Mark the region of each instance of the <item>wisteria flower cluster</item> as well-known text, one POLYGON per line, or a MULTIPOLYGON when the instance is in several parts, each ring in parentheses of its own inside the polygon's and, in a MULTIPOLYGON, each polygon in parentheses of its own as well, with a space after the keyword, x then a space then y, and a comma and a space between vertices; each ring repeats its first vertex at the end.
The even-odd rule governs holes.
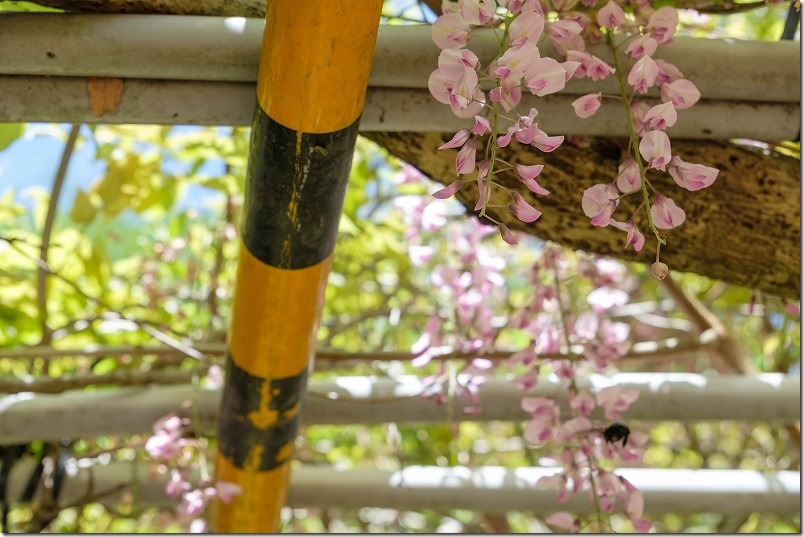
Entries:
MULTIPOLYGON (((182 498, 177 510, 178 520, 192 533, 206 533, 208 529, 204 514, 211 499, 218 498, 226 504, 242 492, 240 485, 224 481, 212 482, 206 470, 205 448, 198 438, 189 438, 186 433, 191 429, 191 419, 171 414, 157 421, 153 427, 153 433, 145 442, 145 450, 153 460, 161 463, 161 469, 165 470, 169 467, 170 477, 165 487, 165 494, 171 498, 182 498), (194 483, 190 476, 192 469, 197 469, 202 476, 194 483)), ((207 375, 208 385, 220 385, 222 381, 220 366, 213 365, 207 375)))
MULTIPOLYGON (((607 319, 607 311, 627 303, 628 295, 622 289, 635 285, 621 264, 603 260, 579 260, 579 276, 588 278, 595 289, 586 298, 590 310, 574 316, 566 305, 559 282, 565 278, 569 261, 559 247, 547 247, 532 273, 533 295, 527 306, 519 311, 511 325, 531 335, 531 345, 510 357, 505 365, 516 374, 514 385, 527 394, 537 388, 540 378, 549 375, 566 383, 569 415, 565 415, 554 398, 525 396, 521 408, 530 415, 523 437, 529 444, 537 446, 549 444, 560 453, 555 462, 561 471, 540 480, 539 486, 558 488, 558 503, 566 502, 571 493, 587 492, 591 495, 597 511, 598 532, 604 529, 603 514, 613 512, 618 497, 637 531, 647 531, 652 525, 643 518, 643 500, 641 494, 630 482, 606 469, 615 460, 636 464, 641 461, 648 435, 638 431, 628 434, 628 429, 617 422, 639 395, 635 390, 618 386, 608 386, 594 393, 581 381, 591 372, 608 372, 629 350, 629 325, 607 319), (591 414, 598 407, 607 421, 592 420, 591 414), (610 435, 611 428, 627 430, 625 435, 610 435)), ((581 529, 581 522, 567 513, 559 512, 545 519, 548 523, 561 529, 576 531, 581 529)))
MULTIPOLYGON (((576 264, 579 276, 589 280, 593 289, 586 298, 588 309, 573 316, 560 283, 569 277, 570 260, 559 246, 546 246, 529 273, 531 296, 509 316, 503 314, 512 299, 504 287, 506 258, 489 246, 487 239, 494 228, 474 220, 448 220, 449 206, 442 201, 427 202, 423 196, 408 195, 396 198, 394 202, 406 225, 409 255, 413 264, 425 269, 437 308, 427 321, 418 340, 411 347, 413 367, 424 367, 436 360, 438 367, 425 379, 426 395, 442 405, 451 396, 458 396, 469 403, 462 409, 465 415, 482 414, 481 389, 487 378, 498 370, 497 363, 485 358, 509 332, 529 338, 531 343, 505 361, 504 366, 513 376, 513 385, 524 392, 522 407, 530 417, 523 433, 524 441, 537 446, 548 444, 560 454, 555 458, 556 474, 540 482, 540 486, 558 488, 558 502, 565 502, 572 493, 591 493, 599 511, 598 528, 604 528, 603 515, 614 511, 617 500, 638 531, 644 531, 652 525, 643 518, 643 496, 631 483, 608 470, 613 462, 640 463, 648 435, 635 430, 625 441, 609 442, 605 432, 637 398, 637 391, 613 385, 594 393, 580 380, 592 372, 610 372, 630 349, 630 325, 610 320, 607 312, 626 303, 637 282, 620 262, 583 257, 576 264), (530 396, 544 376, 552 376, 567 384, 568 413, 552 398, 530 396), (438 355, 457 353, 468 355, 464 367, 450 367, 438 355), (591 415, 598 407, 607 421, 592 420, 591 415)), ((581 522, 561 511, 548 518, 548 522, 559 529, 581 530, 581 522)), ((399 175, 399 181, 417 181, 415 170, 406 166, 399 175)))
MULTIPOLYGON (((686 162, 673 154, 666 130, 677 122, 677 111, 691 107, 700 99, 700 91, 672 64, 652 57, 659 48, 672 42, 678 23, 677 11, 669 6, 653 9, 650 0, 457 0, 443 2, 443 14, 433 23, 432 39, 442 49, 436 70, 430 75, 429 90, 439 102, 449 105, 455 116, 475 119, 472 126, 460 130, 439 149, 458 148, 455 165, 457 180, 432 195, 448 199, 468 181, 477 181, 479 196, 475 210, 499 226, 504 241, 515 245, 517 238, 507 227, 486 214, 493 188, 510 192, 508 208, 521 222, 534 223, 542 214, 519 194, 494 179, 497 174, 511 169, 528 189, 539 196, 550 193, 535 180, 545 168, 542 164, 508 163, 499 158, 496 151, 515 140, 549 153, 563 144, 564 136, 550 136, 538 127, 536 107, 525 115, 515 112, 525 90, 538 97, 560 92, 571 78, 588 78, 596 82, 615 74, 619 83, 621 99, 630 134, 629 156, 620 165, 615 183, 594 185, 584 192, 580 205, 595 227, 611 226, 626 232, 626 245, 641 251, 646 241, 633 216, 623 221, 613 218, 622 197, 640 192, 648 225, 658 241, 656 262, 651 270, 659 279, 667 274, 667 266, 659 261, 659 247, 667 241, 660 231, 676 228, 685 222, 686 214, 669 196, 657 193, 647 178, 648 170, 667 172, 679 186, 693 192, 710 186, 717 177, 718 169, 686 162), (468 47, 474 28, 492 27, 500 45, 500 54, 486 68, 468 47), (589 47, 605 38, 613 55, 613 66, 589 51, 589 47), (563 61, 541 55, 539 45, 547 39, 563 61), (661 102, 653 105, 639 97, 657 87, 661 102), (617 54, 623 50, 630 64, 629 68, 617 54), (487 93, 480 86, 484 81, 493 86, 487 93), (557 13, 557 19, 548 16, 549 10, 557 13), (506 119, 511 125, 503 129, 506 119)), ((600 92, 583 95, 571 104, 579 118, 589 118, 599 110, 604 95, 600 92)))

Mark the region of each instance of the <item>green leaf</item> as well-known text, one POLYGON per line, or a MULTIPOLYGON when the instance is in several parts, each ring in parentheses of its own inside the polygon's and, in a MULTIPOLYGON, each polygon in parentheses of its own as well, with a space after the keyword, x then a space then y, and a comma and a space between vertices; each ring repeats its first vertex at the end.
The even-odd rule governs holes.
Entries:
POLYGON ((5 149, 21 136, 23 135, 25 128, 25 124, 21 123, 4 123, 0 125, 0 151, 5 149))
POLYGON ((101 374, 108 373, 116 369, 117 365, 117 360, 113 358, 103 358, 95 364, 92 368, 93 374, 101 374))
POLYGON ((76 194, 75 200, 70 215, 70 219, 79 224, 90 224, 94 219, 97 212, 89 197, 83 190, 79 189, 76 194))

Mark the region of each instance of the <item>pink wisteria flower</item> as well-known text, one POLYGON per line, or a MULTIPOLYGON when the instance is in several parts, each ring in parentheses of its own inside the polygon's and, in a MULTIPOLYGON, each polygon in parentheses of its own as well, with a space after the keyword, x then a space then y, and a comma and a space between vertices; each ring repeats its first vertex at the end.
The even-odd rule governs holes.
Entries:
POLYGON ((517 218, 526 223, 530 223, 535 221, 540 217, 542 213, 531 206, 524 199, 518 192, 512 192, 513 203, 509 205, 509 209, 517 218))
POLYGON ((470 132, 466 129, 461 129, 447 142, 439 147, 438 146, 438 150, 461 147, 468 141, 470 137, 470 132))
POLYGON ((515 245, 518 244, 518 241, 513 233, 506 225, 501 223, 499 227, 500 227, 500 231, 502 239, 507 243, 511 245, 515 245))
POLYGON ((662 86, 670 82, 683 78, 682 72, 674 65, 661 59, 655 59, 656 62, 659 68, 659 73, 657 76, 655 83, 658 86, 662 86))
POLYGON ((476 157, 477 143, 473 140, 468 140, 458 153, 456 157, 456 171, 458 175, 472 173, 476 167, 476 157))
POLYGON ((671 127, 677 122, 677 114, 674 105, 670 102, 666 102, 653 107, 645 114, 644 121, 646 125, 646 128, 654 130, 664 130, 669 127, 671 127))
POLYGON ((657 195, 651 208, 651 216, 655 226, 659 229, 672 229, 681 225, 685 220, 686 216, 684 210, 678 207, 671 198, 661 195, 657 195))
POLYGON ((549 192, 538 184, 535 179, 542 171, 544 167, 543 165, 535 165, 527 166, 519 164, 515 164, 514 168, 521 181, 522 181, 529 190, 537 194, 544 195, 548 195, 549 192))
POLYGON ((567 530, 571 532, 579 532, 581 528, 581 522, 568 513, 566 512, 557 512, 548 516, 545 520, 546 523, 560 529, 567 530))
POLYGON ((649 167, 664 171, 672 156, 670 141, 667 135, 662 131, 655 130, 649 132, 643 136, 639 146, 640 155, 648 162, 649 167))
POLYGON ((464 20, 471 25, 482 26, 487 24, 492 21, 496 7, 496 2, 492 0, 461 0, 460 5, 460 13, 464 20))
POLYGON ((604 408, 604 414, 608 420, 618 420, 622 418, 621 412, 626 411, 639 396, 639 392, 636 390, 619 386, 612 386, 602 389, 596 396, 597 404, 604 408))
POLYGON ((626 222, 619 222, 615 220, 611 220, 610 224, 614 227, 627 232, 625 249, 629 246, 633 245, 635 251, 639 251, 644 247, 645 241, 645 237, 639 230, 633 220, 629 220, 626 222))
POLYGON ((148 438, 145 444, 145 449, 154 460, 163 460, 168 459, 177 453, 180 449, 179 440, 181 436, 182 420, 179 416, 174 415, 170 415, 157 421, 154 425, 154 435, 148 438))
POLYGON ((511 40, 511 44, 515 46, 526 43, 530 43, 537 44, 545 28, 545 20, 543 15, 533 11, 523 13, 514 19, 509 26, 508 31, 511 40))
POLYGON ((585 190, 582 199, 582 208, 586 216, 590 218, 592 225, 603 227, 608 225, 611 217, 617 206, 619 195, 617 188, 614 184, 597 184, 585 190))
POLYGON ((492 130, 491 124, 487 119, 480 116, 474 116, 475 122, 473 126, 472 132, 474 135, 481 136, 492 130))
POLYGON ((585 76, 595 81, 604 79, 610 74, 615 72, 614 68, 596 56, 580 50, 570 50, 567 54, 567 60, 581 63, 573 75, 577 78, 581 78, 585 76))
POLYGON ((495 103, 501 104, 506 112, 511 110, 518 105, 521 100, 521 86, 519 82, 511 79, 504 79, 499 87, 494 88, 489 91, 489 100, 495 103))
POLYGON ((471 36, 471 27, 463 18, 459 13, 441 15, 433 24, 432 29, 432 39, 439 48, 444 49, 456 49, 461 48, 467 45, 471 36))
POLYGON ((651 16, 646 27, 650 32, 650 34, 659 44, 664 45, 670 43, 678 25, 678 14, 676 8, 669 6, 664 6, 655 11, 651 16))
POLYGON ((632 86, 639 93, 645 94, 654 84, 659 71, 658 66, 654 60, 649 55, 644 55, 634 64, 628 75, 627 80, 628 84, 632 86))
POLYGON ((618 166, 618 173, 616 183, 618 190, 624 194, 629 194, 640 190, 641 186, 641 179, 638 164, 634 159, 628 158, 618 166))
POLYGON ((711 186, 716 179, 719 172, 716 168, 709 167, 699 164, 688 163, 677 157, 673 157, 668 165, 667 170, 677 184, 686 189, 692 191, 696 191, 711 186))
MULTIPOLYGON (((647 34, 645 34, 633 40, 626 49, 626 53, 633 58, 638 59, 644 56, 652 56, 658 47, 658 43, 654 38, 647 34)), ((660 60, 656 60, 657 66, 660 60)))
POLYGON ((543 397, 524 397, 521 402, 521 406, 523 410, 531 414, 531 418, 527 425, 523 437, 531 444, 537 445, 544 444, 555 436, 558 416, 558 408, 554 400, 543 397))
POLYGON ((464 182, 463 180, 456 180, 445 187, 437 191, 432 194, 433 197, 439 199, 447 199, 453 196, 463 186, 464 182))
POLYGON ((701 94, 695 85, 687 79, 678 79, 677 80, 664 84, 661 88, 660 92, 662 100, 672 102, 676 109, 680 110, 692 107, 700 98, 701 94))
POLYGON ((611 29, 615 29, 625 23, 625 14, 622 8, 617 3, 612 0, 609 0, 598 12, 597 17, 597 21, 600 26, 611 29))
POLYGON ((588 94, 581 97, 572 102, 573 107, 577 116, 580 118, 588 118, 595 114, 601 106, 601 100, 602 92, 597 92, 599 93, 588 94))
POLYGON ((567 77, 567 72, 561 64, 552 58, 542 58, 530 64, 524 74, 527 88, 535 95, 539 96, 543 96, 555 93, 564 89, 567 77))

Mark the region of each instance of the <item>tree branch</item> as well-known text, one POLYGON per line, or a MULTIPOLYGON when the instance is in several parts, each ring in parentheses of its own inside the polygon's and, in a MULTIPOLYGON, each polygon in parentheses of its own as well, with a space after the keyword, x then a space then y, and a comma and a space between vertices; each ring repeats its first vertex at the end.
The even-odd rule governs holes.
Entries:
MULTIPOLYGON (((258 0, 36 0, 35 3, 41 6, 77 13, 107 13, 192 15, 257 17, 261 18, 265 16, 265 2, 258 0)), ((726 15, 755 9, 766 6, 765 0, 745 3, 740 3, 730 0, 677 0, 677 8, 693 9, 703 13, 726 15)), ((441 12, 439 0, 422 0, 437 13, 441 12)))
MULTIPOLYGON (((48 254, 59 201, 69 163, 76 143, 80 128, 79 124, 72 124, 53 183, 45 220, 42 231, 39 258, 44 266, 48 266, 48 254)), ((39 265, 37 275, 37 303, 41 332, 40 345, 47 345, 51 343, 52 333, 48 325, 48 316, 47 303, 48 299, 47 286, 47 279, 49 272, 39 265)))
POLYGON ((58 377, 38 377, 30 379, 0 378, 0 393, 10 394, 27 392, 52 394, 77 389, 107 384, 114 384, 120 386, 140 386, 152 384, 167 385, 187 383, 200 373, 196 371, 162 371, 158 370, 146 371, 135 371, 119 370, 104 374, 97 374, 65 375, 58 377))
MULTIPOLYGON (((726 143, 678 140, 673 142, 673 153, 686 161, 717 167, 721 172, 714 186, 693 193, 680 188, 665 174, 648 175, 656 191, 668 194, 686 211, 687 221, 682 227, 668 233, 668 245, 662 248, 662 259, 673 270, 693 272, 727 282, 798 300, 800 293, 800 160, 780 154, 726 143)), ((631 261, 651 263, 656 251, 648 247, 638 253, 625 248, 625 234, 613 228, 598 228, 591 225, 579 206, 583 191, 594 184, 615 182, 618 165, 627 153, 627 140, 590 138, 585 145, 565 143, 553 153, 542 153, 514 142, 498 152, 506 162, 546 165, 539 182, 552 193, 548 196, 535 196, 508 170, 499 179, 506 187, 516 191, 544 214, 534 224, 524 224, 504 208, 489 210, 489 214, 509 227, 569 247, 631 261)), ((434 151, 451 136, 437 133, 380 132, 363 134, 397 157, 412 164, 430 178, 445 185, 455 180, 454 151, 434 151)), ((476 184, 470 180, 455 196, 472 213, 478 195, 476 184)), ((626 221, 638 208, 633 196, 623 200, 614 217, 626 221)), ((489 203, 507 206, 511 199, 498 191, 489 203)), ((640 214, 635 221, 643 230, 647 230, 644 218, 640 214)))

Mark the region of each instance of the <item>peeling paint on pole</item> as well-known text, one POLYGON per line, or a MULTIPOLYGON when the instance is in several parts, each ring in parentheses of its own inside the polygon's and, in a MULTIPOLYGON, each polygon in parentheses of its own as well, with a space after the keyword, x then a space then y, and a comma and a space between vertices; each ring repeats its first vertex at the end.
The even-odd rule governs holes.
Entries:
POLYGON ((331 2, 281 0, 268 3, 257 89, 258 107, 253 121, 242 230, 243 239, 239 258, 216 465, 216 479, 241 485, 243 492, 230 503, 215 502, 213 527, 216 532, 277 532, 282 508, 286 501, 294 441, 298 431, 308 370, 313 356, 316 331, 373 56, 382 2, 359 0, 331 2))

